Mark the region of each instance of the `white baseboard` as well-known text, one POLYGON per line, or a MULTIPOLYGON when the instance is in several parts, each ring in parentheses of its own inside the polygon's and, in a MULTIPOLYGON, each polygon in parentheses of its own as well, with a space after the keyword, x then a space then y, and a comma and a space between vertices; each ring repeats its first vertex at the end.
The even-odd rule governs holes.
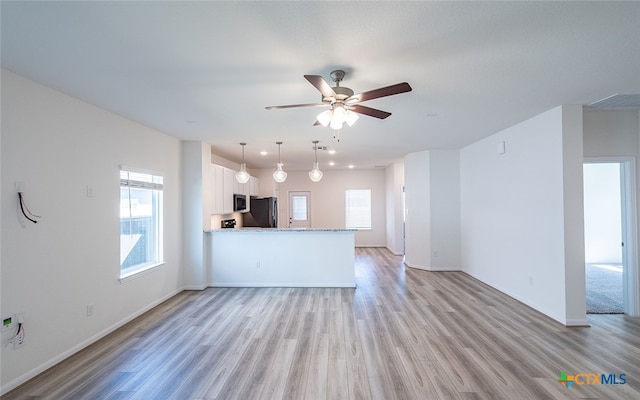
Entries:
POLYGON ((289 282, 283 283, 268 283, 260 282, 256 283, 252 282, 232 283, 216 282, 218 283, 209 283, 207 286, 221 288, 227 287, 232 288, 241 288, 245 287, 256 288, 277 288, 281 287, 285 288, 297 288, 295 287, 304 288, 354 288, 356 287, 355 283, 334 283, 336 282, 328 283, 293 283, 289 282))
POLYGON ((57 364, 116 330, 136 318, 179 293, 184 289, 180 288, 157 300, 152 303, 103 330, 54 357, 44 363, 0 387, 0 396, 5 394, 57 364))
POLYGON ((424 270, 434 272, 443 272, 458 271, 462 271, 460 267, 448 267, 428 266, 424 266, 420 265, 412 264, 405 262, 405 266, 406 265, 411 268, 424 270))
POLYGON ((191 286, 186 286, 182 287, 181 291, 201 291, 206 289, 208 287, 205 285, 195 285, 191 286))
POLYGON ((567 319, 565 322, 565 326, 570 327, 590 327, 590 325, 587 319, 583 319, 567 319))
POLYGON ((499 287, 493 285, 465 271, 462 272, 481 282, 484 284, 489 286, 514 299, 539 313, 543 314, 561 324, 568 327, 589 327, 590 325, 587 320, 585 314, 585 318, 571 319, 566 319, 561 315, 557 315, 541 310, 524 299, 512 293, 506 291, 499 287))

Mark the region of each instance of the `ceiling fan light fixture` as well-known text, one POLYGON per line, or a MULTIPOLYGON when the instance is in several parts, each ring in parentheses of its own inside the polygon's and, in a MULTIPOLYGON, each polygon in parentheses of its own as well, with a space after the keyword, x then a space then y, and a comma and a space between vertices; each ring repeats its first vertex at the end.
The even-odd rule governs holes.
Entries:
POLYGON ((323 127, 327 127, 331 121, 332 119, 333 113, 331 109, 329 109, 322 112, 317 116, 317 120, 323 127))
POLYGON ((240 171, 238 171, 235 175, 235 177, 238 182, 243 184, 249 181, 250 177, 250 175, 246 170, 246 164, 244 161, 244 146, 247 144, 243 142, 239 144, 242 146, 242 162, 240 166, 240 171))
POLYGON ((281 163, 280 156, 280 147, 282 143, 283 142, 275 142, 278 146, 278 161, 276 170, 273 174, 273 176, 274 180, 278 183, 282 183, 286 180, 287 176, 287 174, 282 168, 283 164, 281 163))
MULTIPOLYGON (((345 122, 347 114, 346 111, 342 105, 338 105, 334 107, 333 112, 333 116, 331 122, 332 128, 335 122, 336 126, 338 123, 341 127, 344 122, 345 122)), ((338 128, 333 128, 336 129, 340 129, 338 128)))
POLYGON ((322 96, 320 103, 295 104, 265 107, 269 110, 308 107, 329 106, 330 108, 317 116, 315 125, 329 126, 335 131, 341 130, 345 121, 351 127, 359 117, 356 113, 380 119, 384 119, 392 115, 391 113, 373 108, 360 105, 359 103, 383 97, 395 95, 412 91, 411 86, 406 82, 396 84, 355 94, 352 89, 340 85, 346 74, 343 70, 333 70, 330 75, 335 84, 333 88, 321 75, 304 75, 305 79, 319 91, 322 96))
POLYGON ((350 110, 347 110, 346 112, 345 121, 350 127, 359 119, 359 115, 356 113, 350 110))

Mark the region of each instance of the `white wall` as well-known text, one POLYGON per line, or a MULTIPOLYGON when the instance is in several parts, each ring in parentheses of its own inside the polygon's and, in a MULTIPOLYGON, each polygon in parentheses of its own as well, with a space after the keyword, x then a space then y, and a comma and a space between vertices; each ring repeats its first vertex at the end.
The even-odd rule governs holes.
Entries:
POLYGON ((431 266, 431 257, 430 182, 430 155, 428 151, 407 154, 404 159, 405 173, 405 191, 406 213, 405 238, 405 262, 409 267, 427 269, 431 266))
POLYGON ((460 152, 461 204, 461 252, 463 271, 567 325, 586 324, 584 284, 584 253, 582 191, 582 110, 580 106, 562 106, 546 112, 464 148, 460 152), (505 141, 506 154, 497 154, 497 144, 505 141))
POLYGON ((562 114, 562 151, 563 195, 564 251, 565 288, 565 317, 563 321, 568 326, 589 325, 586 316, 585 250, 584 245, 584 220, 583 175, 583 107, 579 105, 565 105, 560 107, 562 114))
POLYGON ((194 290, 201 290, 205 288, 206 274, 204 260, 203 229, 211 229, 211 213, 212 191, 210 174, 211 152, 210 145, 197 141, 185 141, 181 143, 182 158, 181 172, 182 184, 182 242, 183 246, 182 251, 181 267, 183 287, 194 290))
POLYGON ((431 230, 431 270, 459 270, 461 265, 460 256, 460 182, 459 159, 459 150, 432 150, 430 154, 430 180, 431 188, 430 192, 431 204, 430 210, 431 230))
MULTIPOLYGON (((358 230, 355 235, 355 245, 359 247, 382 247, 386 246, 385 193, 385 169, 371 169, 367 170, 325 170, 322 180, 316 183, 309 180, 308 171, 287 171, 288 176, 285 182, 277 185, 275 193, 279 194, 278 210, 280 227, 287 227, 289 218, 288 193, 292 191, 311 191, 311 228, 345 228, 345 189, 372 189, 372 230, 358 230)), ((261 193, 270 185, 273 180, 268 170, 262 170, 267 172, 255 174, 260 178, 261 193)))
POLYGON ((640 147, 639 132, 640 134, 639 124, 640 112, 636 111, 592 111, 583 112, 584 157, 629 156, 637 157, 640 147))
POLYGON ((259 180, 259 197, 277 197, 277 184, 274 180, 272 175, 275 171, 275 167, 274 169, 257 169, 251 170, 251 175, 257 177, 259 180))
POLYGON ((180 288, 181 219, 180 190, 180 142, 166 135, 45 87, 2 69, 2 170, 1 314, 21 312, 24 316, 26 336, 25 346, 16 350, 1 345, 1 391, 5 392, 177 292, 180 288), (119 283, 119 168, 121 164, 162 172, 164 176, 164 265, 138 278, 119 283), (19 181, 24 183, 23 189, 30 209, 43 217, 37 224, 25 223, 19 218, 17 196, 14 184, 19 181), (86 306, 93 303, 95 315, 86 317, 86 306), (86 197, 87 185, 93 185, 95 197, 86 197))
POLYGON ((405 262, 410 267, 434 271, 460 270, 460 199, 459 150, 432 150, 408 154, 405 158, 405 178, 407 211, 406 230, 406 253, 405 262))
POLYGON ((394 255, 404 255, 404 250, 403 227, 404 221, 402 200, 404 181, 404 163, 394 163, 387 167, 385 171, 386 197, 386 237, 387 241, 386 246, 394 255))

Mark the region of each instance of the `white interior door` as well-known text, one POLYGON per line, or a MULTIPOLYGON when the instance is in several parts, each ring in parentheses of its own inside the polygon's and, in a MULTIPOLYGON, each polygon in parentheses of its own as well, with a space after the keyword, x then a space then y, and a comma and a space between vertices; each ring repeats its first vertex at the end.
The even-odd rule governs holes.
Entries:
POLYGON ((310 192, 306 191, 291 191, 289 194, 289 228, 311 228, 310 219, 310 192))

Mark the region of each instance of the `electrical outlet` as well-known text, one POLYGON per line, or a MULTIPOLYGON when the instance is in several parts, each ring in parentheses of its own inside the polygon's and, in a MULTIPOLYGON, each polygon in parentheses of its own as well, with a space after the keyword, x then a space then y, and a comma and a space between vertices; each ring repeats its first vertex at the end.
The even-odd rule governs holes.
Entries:
POLYGON ((95 195, 95 191, 93 186, 91 185, 87 185, 86 190, 86 196, 89 197, 94 197, 95 195))
POLYGON ((15 189, 17 193, 24 192, 24 182, 20 181, 16 181, 15 184, 15 189))
POLYGON ((92 304, 88 304, 86 308, 86 313, 88 318, 94 314, 94 305, 92 304))

